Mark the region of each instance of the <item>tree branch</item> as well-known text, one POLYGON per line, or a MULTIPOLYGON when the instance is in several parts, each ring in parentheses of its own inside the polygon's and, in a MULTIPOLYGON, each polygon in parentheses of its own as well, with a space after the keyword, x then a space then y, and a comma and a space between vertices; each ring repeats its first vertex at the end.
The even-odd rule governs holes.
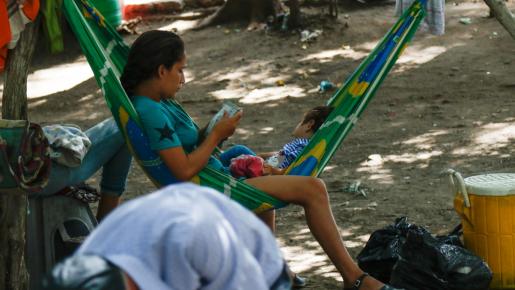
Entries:
POLYGON ((515 40, 515 18, 514 16, 507 7, 504 0, 484 0, 486 4, 490 7, 490 11, 509 33, 515 40))

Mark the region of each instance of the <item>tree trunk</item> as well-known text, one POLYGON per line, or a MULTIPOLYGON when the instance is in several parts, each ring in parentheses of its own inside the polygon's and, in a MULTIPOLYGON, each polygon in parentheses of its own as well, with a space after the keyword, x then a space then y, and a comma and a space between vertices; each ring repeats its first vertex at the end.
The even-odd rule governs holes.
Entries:
MULTIPOLYGON (((28 201, 25 194, 0 194, 0 289, 19 290, 24 290, 28 289, 29 283, 29 278, 26 266, 25 259, 26 242, 25 238, 28 201)), ((36 21, 28 24, 22 33, 17 45, 14 49, 9 51, 6 64, 3 98, 2 99, 2 118, 7 119, 27 119, 27 98, 26 94, 28 70, 32 58, 39 29, 39 16, 36 21)))
POLYGON ((199 29, 209 26, 221 24, 233 21, 249 21, 250 24, 259 22, 262 23, 266 22, 268 16, 272 16, 275 17, 277 7, 280 7, 277 0, 227 0, 224 5, 213 14, 202 21, 196 26, 199 29))
POLYGON ((9 51, 6 64, 4 84, 4 89, 2 101, 2 118, 7 119, 27 119, 27 78, 30 64, 34 50, 39 30, 39 22, 40 17, 37 17, 36 22, 27 24, 25 29, 22 33, 16 47, 9 51))
POLYGON ((0 289, 24 290, 28 289, 28 284, 29 278, 25 262, 25 251, 26 243, 25 236, 27 208, 27 196, 23 194, 5 194, 0 196, 0 233, 2 233, 0 236, 0 289))
POLYGON ((484 0, 486 4, 490 7, 490 11, 504 27, 515 40, 515 18, 514 16, 507 7, 504 0, 484 0))

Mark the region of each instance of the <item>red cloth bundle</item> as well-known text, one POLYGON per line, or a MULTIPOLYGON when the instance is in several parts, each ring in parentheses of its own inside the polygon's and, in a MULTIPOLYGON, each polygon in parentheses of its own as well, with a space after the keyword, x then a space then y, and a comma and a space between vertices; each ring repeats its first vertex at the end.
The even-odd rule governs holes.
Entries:
POLYGON ((231 160, 231 163, 229 168, 231 173, 233 177, 240 178, 242 177, 249 178, 255 177, 264 175, 263 174, 264 161, 260 156, 246 155, 242 155, 238 157, 231 160))

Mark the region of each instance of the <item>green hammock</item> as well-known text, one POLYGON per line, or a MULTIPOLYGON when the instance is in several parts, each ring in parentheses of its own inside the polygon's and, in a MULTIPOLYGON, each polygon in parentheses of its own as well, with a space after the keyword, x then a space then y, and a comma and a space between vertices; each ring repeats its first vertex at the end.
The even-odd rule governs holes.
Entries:
MULTIPOLYGON (((171 173, 156 153, 152 151, 144 134, 138 115, 125 92, 119 80, 128 56, 129 48, 115 30, 108 24, 100 13, 86 0, 64 0, 64 11, 70 25, 80 43, 108 105, 127 142, 129 149, 141 167, 158 188, 178 181, 171 173)), ((425 0, 417 0, 399 19, 373 51, 360 65, 328 102, 334 109, 325 122, 312 138, 302 153, 287 170, 287 174, 294 175, 318 176, 359 117, 415 32, 425 14, 425 0)), ((247 184, 211 168, 207 167, 190 181, 198 184, 211 187, 227 195, 249 209, 258 213, 274 208, 281 208, 287 204, 247 184)))

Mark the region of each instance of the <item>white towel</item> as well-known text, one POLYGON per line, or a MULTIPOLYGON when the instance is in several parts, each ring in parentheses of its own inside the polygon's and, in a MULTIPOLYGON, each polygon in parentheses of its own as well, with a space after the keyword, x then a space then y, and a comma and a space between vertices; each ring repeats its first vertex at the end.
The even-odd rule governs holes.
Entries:
MULTIPOLYGON (((421 30, 426 30, 433 34, 438 35, 443 35, 445 31, 445 0, 428 0, 426 5, 426 9, 427 13, 424 21, 421 26, 421 30)), ((396 0, 395 15, 400 16, 404 11, 410 7, 414 0, 396 0)))
POLYGON ((56 161, 56 162, 69 167, 79 167, 91 144, 91 142, 87 135, 76 125, 50 125, 42 128, 47 138, 51 148, 51 158, 56 161))

